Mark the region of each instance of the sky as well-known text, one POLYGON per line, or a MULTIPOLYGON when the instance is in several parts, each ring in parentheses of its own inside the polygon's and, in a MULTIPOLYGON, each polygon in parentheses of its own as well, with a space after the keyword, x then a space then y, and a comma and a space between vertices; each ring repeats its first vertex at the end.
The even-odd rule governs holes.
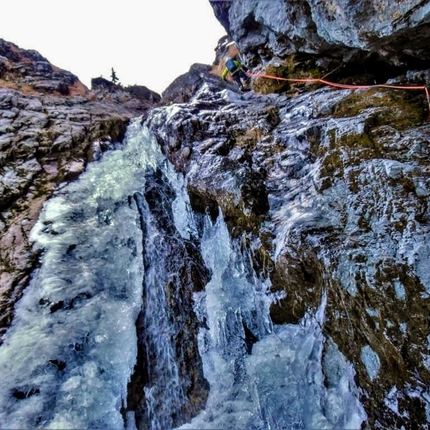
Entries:
POLYGON ((47 0, 4 0, 1 6, 0 38, 12 42, 25 49, 35 49, 55 65, 76 74, 83 83, 89 87, 91 78, 101 76, 110 79, 112 66, 122 85, 140 84, 160 93, 178 76, 186 72, 192 63, 202 63, 211 64, 215 56, 214 49, 219 38, 224 35, 225 31, 214 16, 208 0, 120 0, 116 1, 96 0, 75 0, 71 1, 47 0))

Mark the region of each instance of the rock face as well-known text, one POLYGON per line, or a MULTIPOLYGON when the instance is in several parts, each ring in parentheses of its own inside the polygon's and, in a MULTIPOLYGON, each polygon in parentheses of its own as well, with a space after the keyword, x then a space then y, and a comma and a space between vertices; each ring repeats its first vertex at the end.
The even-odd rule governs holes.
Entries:
POLYGON ((133 117, 141 115, 160 98, 148 89, 145 100, 138 88, 127 91, 120 88, 90 91, 71 73, 57 68, 35 51, 22 50, 15 45, 0 39, 0 281, 0 335, 10 323, 14 304, 20 297, 33 267, 37 264, 37 255, 32 253, 28 239, 29 232, 37 219, 43 203, 61 183, 75 179, 85 170, 87 162, 98 158, 100 154, 122 140, 128 121, 133 117))
POLYGON ((23 50, 13 44, 0 39, 0 78, 2 82, 2 87, 6 87, 30 91, 37 91, 55 93, 63 95, 69 95, 71 91, 78 92, 85 92, 85 88, 79 81, 77 77, 71 73, 60 69, 50 64, 48 60, 36 51, 32 50, 23 50))
MULTIPOLYGON (((430 218, 429 203, 430 189, 428 105, 422 93, 378 89, 355 91, 315 87, 290 87, 278 82, 254 81, 255 93, 243 94, 211 73, 209 66, 193 65, 190 72, 178 78, 163 94, 164 105, 147 112, 147 123, 170 161, 185 177, 192 211, 217 218, 221 209, 234 247, 245 254, 273 301, 270 308, 272 324, 301 323, 305 314, 317 310, 327 296, 323 329, 327 358, 329 349, 338 349, 353 364, 367 418, 364 428, 427 428, 430 411, 429 299, 430 295, 430 218)), ((71 74, 54 68, 39 54, 0 42, 0 95, 1 195, 0 199, 1 327, 6 328, 12 317, 12 310, 37 262, 27 238, 44 202, 60 183, 76 178, 89 162, 122 138, 128 118, 142 114, 158 97, 144 88, 124 90, 98 78, 93 82, 96 92, 90 92, 71 74)), ((332 66, 346 64, 350 71, 360 65, 349 80, 366 82, 390 78, 429 83, 429 10, 427 2, 350 1, 210 0, 221 23, 240 45, 250 66, 267 63, 279 73, 328 74, 332 66)), ((160 273, 173 277, 168 285, 169 317, 173 322, 190 315, 184 324, 188 331, 176 330, 172 336, 187 349, 178 353, 183 363, 195 360, 197 322, 191 305, 193 291, 181 288, 191 280, 202 291, 211 275, 198 256, 197 245, 184 242, 174 248, 175 236, 161 243, 169 257, 160 262, 160 273)), ((146 398, 142 391, 147 377, 141 369, 152 366, 146 338, 144 314, 137 319, 138 343, 137 369, 130 379, 128 412, 135 411, 140 427, 144 428, 146 398)), ((170 417, 173 426, 195 415, 205 402, 208 388, 200 367, 182 366, 180 375, 187 379, 187 394, 195 400, 180 408, 183 417, 170 417)), ((169 213, 164 198, 173 193, 167 186, 158 196, 151 185, 160 182, 155 171, 145 192, 151 215, 169 235, 169 213)), ((332 373, 325 381, 327 388, 339 383, 332 373)), ((154 255, 145 255, 145 265, 154 255)))
POLYGON ((381 90, 351 91, 347 90, 319 89, 291 99, 273 94, 264 96, 227 90, 219 78, 206 74, 197 90, 191 82, 189 92, 194 94, 189 102, 151 111, 148 120, 164 151, 178 170, 184 172, 193 210, 216 216, 220 207, 237 246, 247 249, 260 276, 271 280, 271 293, 277 298, 270 309, 274 324, 298 323, 308 309, 317 309, 324 291, 328 296, 324 333, 354 365, 368 418, 367 428, 413 428, 427 423, 429 384, 428 325, 430 282, 427 263, 430 256, 428 199, 430 194, 430 172, 428 158, 430 129, 424 95, 381 90))
POLYGON ((161 96, 145 86, 138 85, 134 85, 126 87, 116 84, 101 77, 91 79, 91 88, 96 91, 99 98, 112 101, 122 105, 125 108, 130 109, 130 111, 144 113, 153 104, 159 103, 161 100, 161 96))
POLYGON ((184 74, 175 79, 166 89, 162 94, 164 103, 181 102, 188 102, 203 82, 205 77, 211 69, 211 66, 200 64, 194 64, 187 73, 184 74))
MULTIPOLYGON (((288 93, 293 99, 273 96, 228 95, 210 84, 206 92, 197 93, 191 104, 184 106, 166 122, 166 134, 158 136, 171 160, 188 175, 188 185, 196 210, 216 212, 218 206, 226 216, 231 233, 249 246, 261 275, 270 277, 272 293, 281 294, 270 308, 274 324, 299 321, 307 309, 317 308, 323 290, 329 294, 324 332, 354 364, 368 418, 366 428, 428 428, 429 363, 428 324, 430 282, 428 264, 430 255, 428 206, 430 177, 428 152, 430 131, 425 97, 414 94, 376 90, 357 92, 310 88, 292 88, 281 82, 260 80, 254 81, 254 89, 261 93, 288 93)), ((418 82, 429 85, 430 10, 428 2, 340 1, 225 1, 209 0, 218 19, 232 38, 237 41, 249 66, 266 66, 265 71, 283 77, 320 77, 342 66, 344 71, 334 73, 330 78, 355 83, 367 82, 418 82)))
POLYGON ((292 54, 302 54, 317 55, 326 59, 335 58, 345 61, 358 61, 363 62, 366 57, 375 60, 373 54, 389 64, 404 65, 414 63, 429 63, 430 55, 427 48, 430 38, 430 11, 428 3, 418 0, 409 0, 400 2, 371 0, 360 1, 346 0, 319 1, 315 0, 286 1, 280 0, 267 1, 249 0, 226 1, 210 0, 216 15, 229 34, 238 42, 249 59, 256 62, 269 61, 275 56, 283 58, 292 54))

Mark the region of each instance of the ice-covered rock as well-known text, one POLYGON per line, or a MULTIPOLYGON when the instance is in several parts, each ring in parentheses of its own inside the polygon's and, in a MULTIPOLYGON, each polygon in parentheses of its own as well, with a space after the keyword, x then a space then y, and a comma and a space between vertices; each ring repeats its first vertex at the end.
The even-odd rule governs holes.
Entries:
POLYGON ((430 38, 430 7, 428 3, 418 0, 409 0, 400 2, 373 0, 358 1, 351 0, 311 1, 292 1, 274 0, 270 1, 248 0, 225 1, 209 0, 218 19, 234 39, 238 41, 245 52, 264 60, 269 60, 275 56, 283 58, 294 53, 317 54, 321 57, 337 57, 346 61, 362 59, 374 54, 385 62, 398 65, 412 62, 421 63, 430 61, 430 55, 427 48, 430 38))
MULTIPOLYGON (((69 72, 61 73, 33 50, 23 53, 10 46, 0 51, 0 79, 5 83, 15 72, 18 80, 0 91, 1 196, 0 243, 3 328, 11 324, 13 307, 32 276, 31 285, 17 306, 14 322, 0 351, 0 364, 9 371, 0 389, 1 421, 7 425, 92 426, 169 428, 183 424, 185 428, 359 428, 409 428, 429 426, 429 370, 430 216, 429 121, 424 93, 376 89, 356 91, 296 86, 284 95, 285 83, 254 81, 254 89, 267 95, 242 92, 219 79, 209 66, 195 65, 164 92, 164 105, 147 112, 147 125, 170 162, 169 166, 147 131, 131 152, 113 143, 122 137, 127 119, 142 112, 142 99, 156 99, 141 87, 139 101, 105 83, 91 98, 69 72), (31 250, 29 235, 44 202, 60 183, 79 177, 90 160, 97 162, 78 184, 65 187, 50 201, 31 236, 38 246, 31 250), (141 158, 153 150, 158 155, 149 163, 141 158), (103 150, 117 147, 110 157, 102 157, 103 150), (98 404, 96 391, 102 391, 106 402, 98 404), (110 328, 116 314, 122 323, 110 328), (34 74, 28 79, 26 69, 30 65, 34 74)), ((415 1, 397 2, 211 0, 217 16, 240 45, 250 66, 269 62, 274 71, 285 75, 302 67, 303 76, 333 72, 331 66, 348 64, 341 78, 362 82, 391 78, 391 82, 428 80, 428 3, 415 1)))
POLYGON ((107 94, 99 89, 90 91, 71 73, 53 66, 37 52, 24 50, 13 44, 0 39, 0 262, 0 337, 11 322, 13 307, 27 284, 32 270, 37 261, 37 256, 32 252, 28 237, 31 229, 38 217, 42 204, 60 184, 77 178, 85 169, 87 163, 99 157, 102 151, 114 147, 115 143, 122 140, 129 120, 144 113, 148 107, 159 101, 159 96, 143 87, 133 87, 129 92, 117 86, 107 94))
POLYGON ((379 428, 426 423, 428 371, 426 366, 428 328, 427 324, 429 279, 426 263, 429 247, 429 223, 428 198, 425 191, 430 171, 428 167, 429 127, 424 95, 412 97, 387 90, 366 90, 357 92, 324 88, 292 98, 273 95, 238 94, 208 76, 189 102, 151 111, 147 120, 168 157, 185 176, 191 204, 195 212, 208 213, 215 219, 220 208, 231 235, 249 254, 258 277, 269 280, 273 302, 270 306, 270 318, 275 324, 298 323, 310 309, 318 310, 323 292, 327 294, 326 319, 323 330, 355 367, 369 426, 379 428), (402 406, 396 415, 384 400, 394 385, 398 388, 396 398, 402 406))

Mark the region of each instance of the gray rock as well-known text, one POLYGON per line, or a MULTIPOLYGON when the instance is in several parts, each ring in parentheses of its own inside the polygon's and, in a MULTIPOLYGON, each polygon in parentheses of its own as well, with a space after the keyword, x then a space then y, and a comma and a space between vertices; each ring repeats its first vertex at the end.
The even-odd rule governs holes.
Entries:
POLYGON ((149 112, 147 123, 175 168, 184 173, 193 210, 216 218, 220 208, 236 246, 252 259, 252 264, 259 276, 270 281, 270 292, 275 298, 270 308, 274 324, 298 323, 308 310, 319 308, 324 290, 328 299, 323 331, 355 367, 370 428, 402 428, 427 425, 425 411, 430 381, 427 368, 430 279, 428 265, 430 238, 428 202, 430 170, 428 166, 429 126, 423 98, 409 99, 404 92, 368 91, 355 92, 325 88, 289 99, 272 95, 239 94, 229 90, 220 82, 203 79, 188 95, 190 101, 149 112), (393 387, 397 387, 396 400, 402 404, 402 412, 391 409, 386 399, 393 387))
POLYGON ((208 75, 211 69, 211 66, 200 64, 195 64, 190 67, 190 71, 182 75, 171 83, 162 94, 163 102, 168 103, 176 102, 174 103, 188 102, 195 91, 208 75))
POLYGON ((73 161, 67 164, 64 168, 66 172, 65 175, 64 179, 67 181, 73 180, 77 178, 85 169, 85 164, 83 160, 78 160, 80 161, 73 161))
POLYGON ((430 60, 428 46, 430 39, 430 10, 427 2, 416 0, 397 2, 370 0, 358 2, 352 0, 324 1, 315 0, 287 2, 280 0, 267 1, 249 0, 239 0, 232 2, 219 2, 215 0, 209 0, 217 17, 234 39, 238 41, 245 54, 250 58, 256 58, 259 63, 277 56, 284 58, 292 53, 315 54, 340 58, 344 61, 363 59, 360 53, 377 53, 379 57, 390 64, 401 65, 410 60, 418 62, 430 60))

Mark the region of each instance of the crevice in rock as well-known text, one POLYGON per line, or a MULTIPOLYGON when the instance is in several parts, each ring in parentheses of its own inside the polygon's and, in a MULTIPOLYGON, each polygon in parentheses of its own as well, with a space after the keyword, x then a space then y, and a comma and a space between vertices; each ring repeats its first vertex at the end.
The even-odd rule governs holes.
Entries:
POLYGON ((219 212, 219 207, 217 202, 213 198, 209 196, 192 189, 191 190, 189 186, 188 190, 188 194, 190 199, 190 203, 192 208, 194 212, 206 215, 206 214, 210 215, 212 222, 215 222, 218 216, 219 212))

